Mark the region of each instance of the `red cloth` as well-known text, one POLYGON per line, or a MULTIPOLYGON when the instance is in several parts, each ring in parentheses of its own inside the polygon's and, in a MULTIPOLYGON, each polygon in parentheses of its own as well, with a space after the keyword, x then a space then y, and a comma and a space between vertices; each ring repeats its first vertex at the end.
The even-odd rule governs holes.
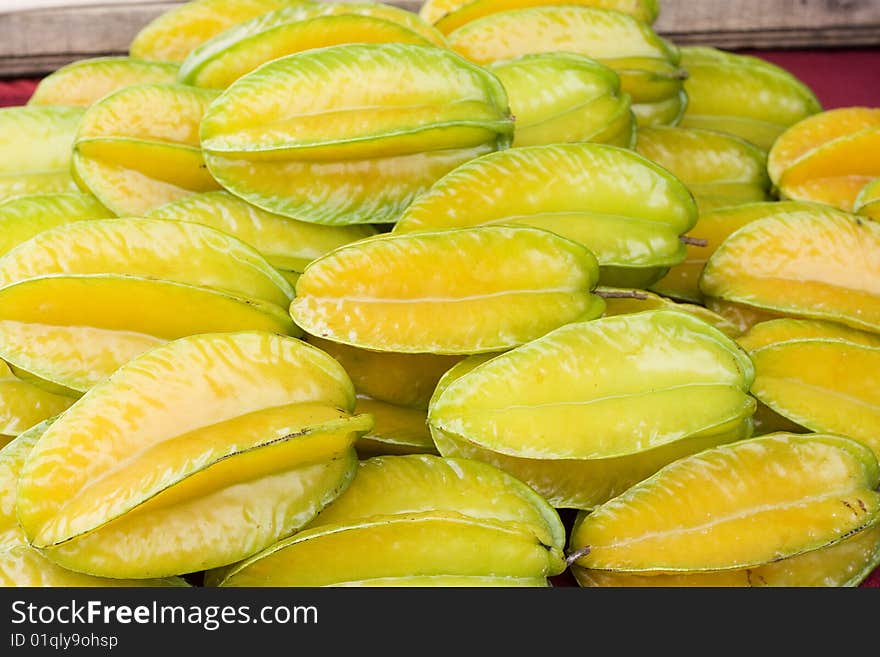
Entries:
MULTIPOLYGON (((784 68, 807 84, 816 94, 825 109, 859 105, 880 107, 880 48, 825 50, 791 50, 781 51, 753 50, 741 52, 764 58, 784 68)), ((38 77, 12 80, 0 80, 0 107, 19 105, 26 103, 38 82, 38 77)), ((877 568, 860 586, 880 588, 880 568, 877 568)), ((577 585, 567 573, 552 579, 555 586, 572 586, 577 585)))

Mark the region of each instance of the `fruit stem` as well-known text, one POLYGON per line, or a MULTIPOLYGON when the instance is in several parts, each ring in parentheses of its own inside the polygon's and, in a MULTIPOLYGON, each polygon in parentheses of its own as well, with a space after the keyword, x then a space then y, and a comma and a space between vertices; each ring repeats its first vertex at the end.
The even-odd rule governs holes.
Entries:
POLYGON ((706 239, 692 237, 685 235, 678 237, 682 243, 689 245, 703 247, 707 247, 708 243, 706 239))
POLYGON ((565 560, 568 567, 569 567, 573 564, 579 559, 588 555, 591 549, 589 545, 567 555, 565 560))
POLYGON ((638 291, 612 291, 597 289, 593 291, 593 293, 605 299, 623 298, 628 299, 647 300, 649 295, 638 291))

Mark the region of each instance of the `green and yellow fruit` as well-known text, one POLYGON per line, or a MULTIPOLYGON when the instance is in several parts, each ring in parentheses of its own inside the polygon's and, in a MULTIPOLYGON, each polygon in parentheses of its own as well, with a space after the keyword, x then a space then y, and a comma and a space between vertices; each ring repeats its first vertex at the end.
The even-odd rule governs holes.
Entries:
POLYGON ((859 193, 854 204, 856 213, 870 218, 876 220, 880 220, 880 176, 864 186, 859 193))
POLYGON ((76 191, 77 187, 71 174, 71 150, 77 128, 84 112, 82 108, 75 107, 35 106, 0 107, 0 202, 19 195, 76 191))
POLYGON ((594 291, 605 300, 605 317, 637 313, 652 310, 675 310, 688 313, 710 324, 729 337, 736 338, 741 334, 739 327, 728 319, 712 311, 705 307, 694 303, 678 302, 671 299, 646 290, 634 289, 613 288, 601 286, 594 291))
POLYGON ((290 312, 296 324, 308 334, 364 349, 402 353, 469 354, 504 350, 539 337, 567 322, 598 317, 604 308, 602 299, 591 293, 598 279, 598 265, 592 253, 583 246, 545 230, 522 226, 484 226, 451 230, 381 235, 339 248, 311 263, 298 280, 290 312))
POLYGON ((636 147, 637 152, 667 169, 686 185, 693 194, 701 214, 716 208, 771 200, 771 184, 766 168, 766 154, 753 144, 737 137, 716 131, 664 126, 643 128, 639 130, 636 147))
POLYGON ((76 221, 114 217, 115 215, 99 203, 92 195, 76 192, 37 194, 20 196, 4 201, 0 201, 0 256, 4 255, 14 247, 47 229, 76 221))
POLYGON ((274 60, 236 81, 209 108, 201 125, 201 140, 209 170, 229 191, 266 210, 319 224, 392 223, 413 198, 459 163, 510 145, 514 126, 503 87, 494 75, 443 48, 394 43, 341 45, 312 50, 274 60))
MULTIPOLYGON (((777 433, 725 445, 680 459, 587 514, 578 514, 569 541, 570 551, 590 550, 575 562, 579 568, 617 575, 692 575, 725 571, 742 578, 744 569, 753 569, 829 548, 876 527, 880 518, 880 466, 871 450, 857 441, 839 436, 818 434, 798 435, 777 433)), ((877 539, 873 531, 868 543, 877 539)))
POLYGON ((0 447, 18 435, 47 419, 56 416, 68 408, 75 401, 72 397, 54 394, 14 375, 5 362, 0 361, 0 447))
MULTIPOLYGON (((747 224, 768 217, 798 217, 826 213, 827 207, 817 204, 792 201, 772 201, 752 203, 714 209, 701 213, 696 225, 687 233, 695 242, 686 246, 687 254, 683 263, 673 266, 662 279, 651 285, 651 289, 666 296, 695 303, 707 302, 699 287, 699 279, 707 261, 719 246, 733 233, 747 224)), ((755 323, 744 316, 737 318, 736 309, 726 308, 726 316, 744 330, 755 323)))
POLYGON ((369 351, 309 335, 307 341, 326 352, 340 363, 351 378, 357 394, 356 412, 371 414, 374 419, 374 427, 358 439, 356 447, 362 457, 386 454, 437 453, 427 425, 427 410, 430 399, 442 375, 460 361, 463 357, 428 354, 412 354, 369 351))
POLYGON ((439 383, 429 409, 429 423, 436 445, 443 456, 460 456, 487 461, 525 481, 555 506, 588 509, 599 505, 674 460, 712 446, 750 436, 755 400, 747 394, 754 375, 750 359, 730 338, 700 319, 681 311, 657 310, 569 324, 527 344, 492 358, 471 358, 454 367, 439 383))
POLYGON ((448 33, 467 23, 491 14, 509 10, 560 4, 584 6, 620 11, 648 24, 653 24, 659 14, 660 9, 658 0, 567 0, 563 4, 557 0, 426 0, 419 9, 419 15, 444 33, 448 33))
POLYGON ((224 89, 239 78, 271 60, 311 49, 351 43, 404 43, 428 46, 446 47, 446 43, 443 35, 412 12, 379 2, 340 2, 336 3, 305 3, 273 11, 232 27, 196 48, 180 66, 179 82, 196 86, 224 89))
POLYGON ((28 544, 16 515, 16 494, 20 473, 27 458, 34 446, 52 421, 48 420, 23 433, 0 451, 0 587, 141 587, 188 586, 184 579, 176 577, 160 579, 134 580, 97 577, 68 570, 57 565, 28 544))
POLYGON ((216 96, 216 92, 174 84, 142 84, 126 87, 103 98, 87 109, 79 126, 74 144, 73 171, 82 190, 92 193, 105 206, 120 216, 139 216, 158 206, 178 199, 188 194, 219 189, 219 185, 206 169, 199 142, 199 127, 206 108, 216 96))
POLYGON ((527 55, 493 64, 488 67, 501 81, 507 93, 515 123, 513 146, 523 146, 584 141, 605 143, 628 148, 635 144, 636 126, 629 96, 620 92, 620 79, 613 70, 590 58, 575 54, 558 52, 527 55))
POLYGON ((875 526, 829 546, 751 568, 695 572, 676 574, 635 574, 611 571, 589 570, 574 565, 571 570, 578 584, 585 587, 725 587, 856 587, 880 564, 880 526, 875 526))
POLYGON ((833 323, 809 320, 780 319, 759 324, 740 339, 740 344, 748 350, 755 365, 756 374, 751 393, 778 414, 803 427, 819 433, 831 433, 856 439, 871 448, 880 459, 880 372, 880 335, 863 332, 833 323))
POLYGON ((354 482, 304 530, 239 563, 207 574, 206 583, 221 586, 408 586, 443 585, 474 586, 547 586, 546 577, 559 574, 566 568, 561 548, 566 536, 558 514, 543 498, 517 479, 488 465, 465 459, 445 459, 430 455, 374 457, 360 463, 354 482))
POLYGON ((40 80, 29 100, 27 105, 84 106, 89 106, 104 96, 127 86, 145 83, 172 83, 176 81, 178 72, 178 65, 174 63, 144 60, 130 57, 112 56, 77 60, 54 71, 40 80))
POLYGON ((254 331, 229 334, 202 334, 167 343, 125 364, 109 379, 91 389, 45 431, 22 468, 15 510, 28 542, 64 568, 95 575, 138 579, 189 573, 233 563, 259 551, 301 528, 348 486, 356 470, 355 439, 372 424, 369 416, 353 416, 354 392, 346 373, 331 357, 299 340, 265 332, 254 331))
POLYGON ((17 246, 0 259, 0 353, 18 375, 56 392, 78 396, 135 356, 166 341, 197 333, 236 331, 249 329, 298 334, 285 309, 293 292, 287 281, 251 248, 227 234, 196 223, 131 218, 82 221, 54 227, 17 246))
POLYGON ((790 127, 776 139, 768 154, 768 171, 777 192, 782 198, 822 203, 848 211, 852 211, 861 190, 880 175, 880 108, 856 107, 844 107, 823 112, 805 118, 790 127))
POLYGON ((268 212, 250 204, 226 191, 215 191, 185 196, 178 200, 158 207, 148 212, 147 217, 205 224, 234 236, 257 250, 274 267, 287 277, 297 277, 311 261, 338 247, 376 234, 376 230, 368 225, 334 226, 324 226, 298 220, 268 212))
POLYGON ((271 11, 285 7, 310 3, 306 0, 192 0, 163 13, 142 28, 134 37, 130 45, 129 54, 133 57, 154 60, 182 62, 192 50, 211 38, 235 25, 271 11))
POLYGON ((556 52, 568 52, 583 55, 597 60, 613 69, 620 77, 621 91, 631 97, 632 108, 640 125, 676 125, 685 109, 688 101, 682 83, 687 74, 679 65, 679 50, 674 44, 658 35, 648 24, 620 11, 575 5, 559 5, 515 9, 493 13, 463 25, 447 34, 451 48, 470 60, 483 66, 529 54, 556 52))
POLYGON ((833 321, 861 330, 880 332, 880 224, 831 208, 804 213, 774 215, 748 223, 725 239, 707 261, 700 280, 700 289, 704 295, 760 312, 767 311, 771 314, 833 321))
POLYGON ((784 69, 764 59, 704 46, 683 46, 681 50, 681 66, 687 70, 688 76, 684 83, 689 102, 679 125, 688 128, 716 130, 732 134, 749 141, 765 151, 769 150, 778 136, 795 123, 821 111, 822 107, 815 94, 808 86, 784 69))
POLYGON ((514 224, 543 228, 584 245, 594 253, 601 266, 601 284, 618 287, 646 287, 661 278, 669 267, 685 260, 685 245, 680 238, 697 222, 697 209, 691 194, 680 181, 663 168, 632 151, 607 145, 584 143, 547 145, 510 149, 478 158, 459 167, 440 179, 408 208, 393 229, 394 234, 485 224, 514 224))

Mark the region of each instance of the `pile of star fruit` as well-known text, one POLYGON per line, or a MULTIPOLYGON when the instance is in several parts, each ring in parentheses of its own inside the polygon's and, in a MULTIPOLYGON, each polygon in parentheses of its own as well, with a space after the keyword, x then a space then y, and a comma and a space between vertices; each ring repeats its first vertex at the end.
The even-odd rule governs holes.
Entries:
POLYGON ((710 47, 679 47, 653 30, 657 0, 430 0, 416 13, 378 2, 326 3, 292 0, 193 0, 154 19, 133 38, 128 56, 79 60, 44 77, 27 105, 0 111, 0 435, 0 584, 13 586, 547 586, 565 572, 583 586, 857 586, 880 562, 880 108, 850 107, 826 111, 804 83, 768 61, 710 47))

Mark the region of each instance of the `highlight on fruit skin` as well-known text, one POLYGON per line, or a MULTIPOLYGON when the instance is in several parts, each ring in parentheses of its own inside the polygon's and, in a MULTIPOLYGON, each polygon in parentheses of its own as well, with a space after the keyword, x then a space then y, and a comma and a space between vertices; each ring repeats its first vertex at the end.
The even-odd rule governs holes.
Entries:
POLYGON ((880 335, 861 331, 830 322, 810 320, 779 319, 757 325, 738 340, 748 350, 756 368, 756 377, 751 390, 752 394, 768 407, 784 418, 815 432, 837 434, 855 439, 870 447, 880 459, 880 383, 876 374, 880 365, 880 335))
POLYGON ((516 9, 490 14, 461 26, 446 35, 451 48, 473 62, 484 66, 529 54, 565 51, 593 58, 615 70, 620 78, 622 92, 630 96, 638 125, 676 125, 687 106, 687 96, 682 85, 687 72, 679 66, 679 52, 676 45, 656 33, 648 24, 620 11, 577 5, 550 5, 516 9))
POLYGON ((258 329, 300 336, 285 309, 294 292, 289 283, 254 250, 228 234, 198 223, 140 218, 112 218, 67 223, 43 231, 7 252, 0 260, 0 352, 17 375, 53 392, 77 397, 108 376, 129 359, 165 341, 199 333, 258 329))
POLYGON ((222 190, 188 195, 149 211, 147 217, 204 224, 230 234, 254 248, 274 267, 284 276, 300 275, 308 263, 337 247, 377 234, 376 229, 370 225, 326 226, 302 221, 268 212, 250 204, 226 191, 222 190))
POLYGON ((864 186, 860 191, 854 203, 855 212, 860 215, 876 220, 880 220, 880 176, 864 186))
POLYGON ((73 173, 80 189, 95 195, 104 206, 120 216, 139 216, 156 207, 191 193, 220 189, 219 185, 206 169, 199 142, 198 131, 205 110, 216 96, 216 92, 177 84, 144 83, 125 87, 102 98, 87 109, 78 126, 73 148, 73 173))
POLYGON ((536 338, 569 321, 599 317, 605 305, 592 291, 597 283, 599 269, 594 255, 580 244, 539 228, 499 225, 410 233, 377 235, 337 249, 311 263, 298 280, 290 312, 295 323, 308 334, 364 349, 402 353, 454 355, 501 351, 536 338))
POLYGON ((614 288, 602 286, 596 288, 596 293, 605 300, 605 308, 604 317, 628 314, 660 309, 675 310, 691 314, 713 326, 729 337, 736 338, 741 335, 741 330, 737 324, 699 304, 676 301, 668 297, 657 294, 647 290, 636 289, 614 288))
POLYGON ((706 262, 699 284, 710 308, 712 298, 773 315, 828 320, 868 332, 880 332, 880 224, 830 207, 806 213, 772 215, 749 223, 727 237, 706 262))
POLYGON ((446 47, 445 37, 411 11, 379 2, 335 2, 331 3, 304 3, 275 10, 234 26, 212 38, 191 52, 180 66, 179 82, 202 87, 223 89, 239 78, 269 61, 309 49, 354 43, 407 43, 416 45, 446 47))
POLYGON ((0 202, 0 256, 5 255, 14 247, 43 231, 64 224, 82 220, 109 218, 116 216, 99 203, 93 195, 79 192, 62 192, 60 193, 32 194, 19 196, 0 202))
POLYGON ((453 367, 439 382, 429 407, 428 422, 440 454, 486 461, 525 481, 558 508, 589 509, 600 505, 673 460, 709 447, 751 436, 755 400, 747 393, 755 374, 750 360, 731 338, 697 317, 677 310, 650 310, 567 324, 531 342, 499 355, 472 357, 453 367), (677 411, 682 407, 690 408, 686 415, 677 411))
POLYGON ((466 459, 448 459, 426 454, 418 455, 373 457, 360 462, 352 484, 319 514, 306 528, 246 560, 205 574, 208 586, 548 586, 547 577, 562 573, 566 566, 562 549, 566 533, 556 510, 526 484, 495 467, 466 459))
POLYGON ((331 357, 299 340, 260 331, 197 335, 166 343, 126 363, 106 381, 93 387, 44 432, 22 467, 15 509, 28 542, 57 564, 76 571, 101 576, 140 579, 190 573, 235 562, 298 530, 350 484, 358 462, 353 446, 357 436, 371 426, 371 417, 353 415, 354 391, 344 370, 331 357))
POLYGON ((865 576, 869 565, 876 559, 875 530, 880 520, 880 467, 873 452, 860 442, 837 435, 775 433, 712 448, 675 461, 589 513, 579 513, 571 532, 568 549, 573 554, 589 546, 589 552, 575 561, 576 565, 604 577, 642 575, 706 577, 715 574, 725 582, 749 577, 747 570, 762 570, 776 563, 777 576, 796 559, 825 550, 835 549, 849 539, 869 531, 867 550, 855 570, 865 576))
POLYGON ((16 106, 0 108, 0 202, 21 195, 43 193, 73 192, 78 190, 70 171, 71 163, 71 149, 77 128, 84 112, 83 108, 46 106, 16 106))
POLYGON ((393 235, 473 225, 507 224, 533 226, 551 231, 582 244, 594 253, 600 265, 600 279, 603 286, 643 288, 660 279, 670 267, 683 261, 687 252, 681 237, 696 224, 698 215, 693 196, 681 182, 667 170, 631 150, 602 144, 578 143, 513 148, 474 159, 458 167, 439 180, 408 207, 392 230, 393 235))
POLYGON ((307 0, 191 0, 160 14, 142 28, 133 38, 129 47, 129 56, 153 60, 182 62, 192 50, 214 36, 235 25, 271 11, 285 7, 311 3, 307 0))
POLYGON ((21 470, 34 445, 55 418, 51 417, 20 434, 15 439, 0 450, 0 587, 137 587, 188 586, 187 582, 179 577, 139 580, 97 577, 68 570, 57 565, 28 544, 15 513, 16 503, 16 491, 21 470))
MULTIPOLYGON (((490 14, 517 9, 561 4, 556 0, 426 0, 419 9, 419 15, 444 33, 448 33, 467 23, 490 14)), ((569 0, 564 4, 614 10, 628 14, 649 25, 654 23, 660 12, 659 0, 569 0)))
POLYGON ((857 587, 880 565, 880 526, 875 525, 833 545, 751 568, 716 571, 687 572, 676 574, 633 574, 622 572, 590 570, 574 565, 570 570, 580 586, 591 587, 857 587))
POLYGON ((145 83, 172 83, 176 81, 179 67, 174 63, 153 61, 124 56, 109 56, 77 60, 59 68, 41 79, 28 101, 27 105, 89 106, 104 96, 112 92, 131 85, 145 83))
POLYGON ((689 72, 684 84, 688 103, 679 125, 685 128, 717 130, 743 138, 765 151, 769 150, 779 135, 799 121, 822 111, 822 106, 812 89, 785 69, 762 58, 705 46, 681 46, 681 67, 689 72))
POLYGON ((766 153, 753 144, 735 136, 712 130, 663 126, 641 128, 638 132, 635 150, 668 170, 686 185, 693 194, 701 214, 717 208, 772 200, 771 184, 766 168, 766 153))
POLYGON ((777 138, 768 154, 768 172, 779 196, 783 198, 823 203, 847 211, 853 211, 859 194, 866 185, 880 176, 880 108, 854 106, 832 109, 808 117, 791 126, 777 138))
POLYGON ((510 146, 514 126, 504 88, 494 75, 445 48, 396 43, 378 44, 349 44, 311 50, 273 60, 237 80, 212 103, 200 125, 201 142, 209 171, 230 192, 263 209, 305 221, 326 224, 393 223, 414 197, 455 166, 480 155, 510 146))
POLYGON ((585 141, 604 143, 629 148, 635 144, 636 124, 629 95, 621 92, 619 76, 612 69, 590 58, 572 53, 552 52, 525 55, 489 65, 488 69, 500 79, 507 93, 512 113, 516 118, 512 147, 585 141))
MULTIPOLYGON (((686 257, 682 263, 672 266, 664 277, 650 286, 651 290, 675 299, 697 303, 708 302, 699 287, 699 279, 707 261, 724 240, 737 230, 754 221, 772 216, 805 217, 828 210, 825 205, 795 201, 765 201, 717 208, 700 213, 697 223, 688 232, 688 236, 693 238, 694 243, 686 245, 686 257)), ((727 312, 727 319, 744 331, 754 323, 733 308, 725 307, 722 313, 727 312)), ((718 300, 709 300, 710 304, 718 300)))

